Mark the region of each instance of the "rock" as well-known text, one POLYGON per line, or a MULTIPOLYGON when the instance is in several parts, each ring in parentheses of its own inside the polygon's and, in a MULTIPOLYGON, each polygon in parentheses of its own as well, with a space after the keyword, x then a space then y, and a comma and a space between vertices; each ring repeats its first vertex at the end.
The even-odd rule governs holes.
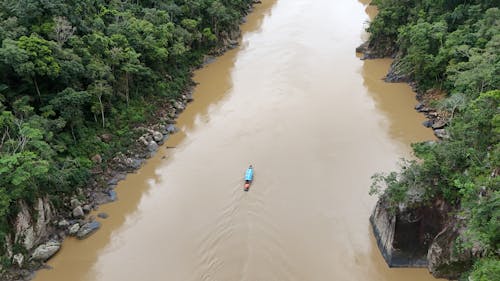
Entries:
POLYGON ((158 149, 158 144, 154 141, 150 141, 147 147, 150 152, 156 152, 158 149))
POLYGON ((419 103, 414 107, 415 109, 416 110, 420 112, 424 107, 424 104, 420 103, 419 103))
POLYGON ((453 227, 446 227, 435 237, 429 249, 427 257, 429 263, 428 268, 435 278, 444 278, 452 280, 456 280, 462 273, 470 268, 472 264, 472 257, 470 251, 465 250, 460 252, 453 249, 456 249, 455 243, 457 238, 460 234, 458 230, 453 227))
POLYGON ((84 212, 81 206, 77 206, 79 207, 74 208, 72 212, 73 217, 76 218, 80 218, 84 217, 84 212))
POLYGON ((105 219, 109 217, 110 216, 106 213, 100 213, 99 212, 98 217, 101 218, 105 219))
POLYGON ((421 124, 427 128, 429 128, 433 126, 433 121, 431 120, 427 120, 425 121, 421 124))
POLYGON ((70 204, 72 208, 75 208, 81 206, 82 204, 78 199, 74 198, 75 199, 71 199, 70 204))
POLYGON ((92 221, 82 226, 79 230, 76 236, 78 237, 76 238, 82 239, 86 238, 92 234, 99 229, 101 225, 100 223, 96 221, 92 221))
POLYGON ((13 256, 13 263, 14 263, 20 268, 22 268, 24 260, 24 255, 20 253, 19 253, 13 256))
POLYGON ((144 161, 143 159, 131 159, 131 162, 129 164, 129 168, 133 169, 131 170, 135 170, 139 169, 144 161))
POLYGON ((148 144, 148 142, 144 136, 142 136, 137 140, 140 142, 145 146, 149 145, 148 144))
POLYGON ((169 124, 166 129, 169 134, 173 134, 173 133, 177 132, 177 128, 172 124, 169 124))
POLYGON ((368 49, 368 44, 369 42, 367 41, 363 43, 360 46, 356 47, 355 51, 358 53, 365 53, 368 49))
MULTIPOLYGON (((4 236, 5 238, 5 248, 7 256, 7 258, 11 258, 13 255, 13 248, 11 234, 8 234, 4 236)), ((0 264, 1 266, 1 262, 0 264)), ((0 271, 1 273, 1 269, 0 271)))
POLYGON ((102 134, 101 136, 101 140, 104 142, 108 143, 109 142, 113 139, 113 135, 106 133, 107 134, 102 134))
MULTIPOLYGON (((125 179, 126 178, 126 174, 122 173, 119 173, 109 180, 108 180, 107 184, 110 185, 117 185, 118 182, 125 179)), ((133 160, 131 158, 131 161, 127 161, 128 163, 126 164, 131 165, 131 162, 133 162, 133 160)))
POLYGON ((73 224, 71 227, 70 226, 68 230, 69 234, 74 236, 79 231, 80 227, 81 226, 77 223, 73 224))
POLYGON ((176 112, 182 112, 185 108, 185 107, 183 103, 179 101, 175 101, 173 105, 174 105, 174 107, 176 110, 176 112))
POLYGON ((64 219, 58 222, 58 226, 61 228, 65 228, 69 226, 71 224, 66 220, 64 219))
POLYGON ((110 201, 116 201, 117 199, 117 195, 116 191, 112 190, 111 189, 108 193, 110 198, 110 201))
POLYGON ((449 136, 446 130, 444 129, 436 129, 435 128, 434 133, 436 136, 437 137, 441 139, 449 139, 449 136))
POLYGON ((48 260, 52 256, 59 251, 61 245, 60 242, 56 241, 50 241, 37 247, 33 253, 31 257, 31 259, 35 260, 44 261, 48 260))
POLYGON ((441 129, 443 128, 447 125, 447 121, 442 119, 440 119, 432 125, 432 127, 435 131, 437 129, 441 129))
POLYGON ((31 215, 27 205, 24 201, 20 200, 18 204, 20 210, 17 215, 16 220, 14 226, 15 230, 15 234, 14 243, 22 243, 25 248, 29 250, 29 249, 33 248, 34 244, 35 244, 34 229, 32 225, 31 219, 31 215))
POLYGON ((98 164, 102 163, 102 158, 100 154, 97 154, 95 155, 91 158, 92 162, 98 164))
POLYGON ((385 206, 383 199, 379 199, 370 217, 370 220, 372 227, 374 235, 376 238, 378 246, 385 260, 390 266, 392 261, 393 244, 395 227, 396 217, 388 212, 385 206))
POLYGON ((82 209, 84 212, 85 213, 89 213, 92 209, 93 208, 89 205, 87 204, 83 206, 82 209))
POLYGON ((156 142, 162 141, 163 139, 163 134, 157 131, 153 131, 152 136, 153 134, 153 140, 156 142))

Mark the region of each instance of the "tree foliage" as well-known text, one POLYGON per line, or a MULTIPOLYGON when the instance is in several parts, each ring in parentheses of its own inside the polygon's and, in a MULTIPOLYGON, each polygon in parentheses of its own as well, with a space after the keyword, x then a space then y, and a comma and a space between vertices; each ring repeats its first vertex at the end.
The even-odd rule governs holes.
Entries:
POLYGON ((500 80, 500 12, 497 1, 486 0, 464 1, 431 1, 427 0, 407 1, 377 0, 380 12, 368 29, 371 33, 370 44, 386 54, 397 54, 396 67, 417 83, 419 91, 423 92, 431 88, 441 88, 450 95, 438 104, 441 110, 448 111, 451 118, 446 129, 451 137, 447 140, 414 144, 413 149, 419 160, 404 163, 400 171, 375 175, 371 191, 385 196, 394 209, 400 203, 408 204, 414 201, 415 190, 419 196, 418 204, 430 204, 436 200, 443 200, 453 207, 456 213, 466 220, 466 231, 459 240, 461 248, 475 252, 476 262, 472 269, 462 268, 463 273, 469 270, 472 280, 493 280, 499 276, 500 242, 500 80))

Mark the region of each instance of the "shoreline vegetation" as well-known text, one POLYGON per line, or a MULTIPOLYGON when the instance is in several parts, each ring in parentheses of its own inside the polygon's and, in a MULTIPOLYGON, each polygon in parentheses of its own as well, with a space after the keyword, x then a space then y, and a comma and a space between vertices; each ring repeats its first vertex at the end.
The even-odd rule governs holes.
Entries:
POLYGON ((366 31, 370 33, 370 39, 355 50, 363 54, 362 59, 390 57, 395 58, 385 80, 389 82, 408 82, 417 93, 417 99, 421 102, 415 109, 425 114, 430 119, 422 125, 432 128, 439 140, 413 144, 413 151, 418 160, 403 160, 398 171, 374 174, 370 194, 377 195, 379 199, 370 219, 379 248, 388 265, 392 267, 427 267, 435 277, 473 281, 497 280, 500 275, 500 53, 500 12, 497 1, 482 0, 466 1, 442 1, 420 0, 413 1, 375 0, 370 4, 378 6, 379 12, 366 31))
POLYGON ((115 185, 128 174, 140 168, 143 161, 153 155, 170 134, 175 133, 175 119, 192 99, 192 71, 202 66, 211 59, 238 45, 241 22, 259 0, 177 0, 124 2, 116 1, 53 1, 47 2, 29 1, 25 4, 5 2, 0 4, 0 42, 0 181, 0 280, 29 280, 38 269, 59 250, 65 237, 72 236, 83 239, 98 229, 100 224, 87 214, 102 204, 116 200, 115 185))

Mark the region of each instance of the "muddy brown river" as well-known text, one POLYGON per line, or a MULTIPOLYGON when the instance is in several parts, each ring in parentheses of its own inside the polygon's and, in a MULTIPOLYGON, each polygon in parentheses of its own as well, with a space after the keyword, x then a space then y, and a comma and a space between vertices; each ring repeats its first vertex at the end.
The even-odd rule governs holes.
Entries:
POLYGON ((117 187, 119 201, 101 207, 98 211, 110 214, 98 232, 85 240, 67 239, 61 251, 48 263, 53 269, 38 271, 34 281, 120 281, 124 280, 213 281, 313 281, 350 280, 411 281, 434 280, 425 269, 389 269, 378 251, 368 220, 376 199, 369 196, 370 176, 377 171, 388 171, 395 168, 399 158, 410 155, 410 142, 433 139, 432 131, 423 127, 424 117, 413 110, 416 102, 414 94, 406 84, 386 84, 381 79, 389 68, 390 60, 360 60, 353 50, 367 37, 363 30, 373 8, 366 8, 366 1, 346 0, 264 0, 247 19, 243 27, 242 44, 195 73, 195 80, 199 83, 194 93, 195 100, 178 119, 179 131, 137 173, 128 175, 117 187), (255 180, 248 194, 242 191, 243 175, 249 163, 255 166, 255 180))

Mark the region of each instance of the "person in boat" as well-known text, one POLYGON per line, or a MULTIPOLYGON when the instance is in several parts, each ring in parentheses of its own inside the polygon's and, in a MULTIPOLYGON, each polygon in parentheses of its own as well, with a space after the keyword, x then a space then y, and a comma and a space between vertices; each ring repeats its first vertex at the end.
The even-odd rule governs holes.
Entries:
POLYGON ((245 175, 245 186, 244 184, 245 191, 249 191, 248 190, 253 179, 253 167, 251 164, 247 169, 245 175))

